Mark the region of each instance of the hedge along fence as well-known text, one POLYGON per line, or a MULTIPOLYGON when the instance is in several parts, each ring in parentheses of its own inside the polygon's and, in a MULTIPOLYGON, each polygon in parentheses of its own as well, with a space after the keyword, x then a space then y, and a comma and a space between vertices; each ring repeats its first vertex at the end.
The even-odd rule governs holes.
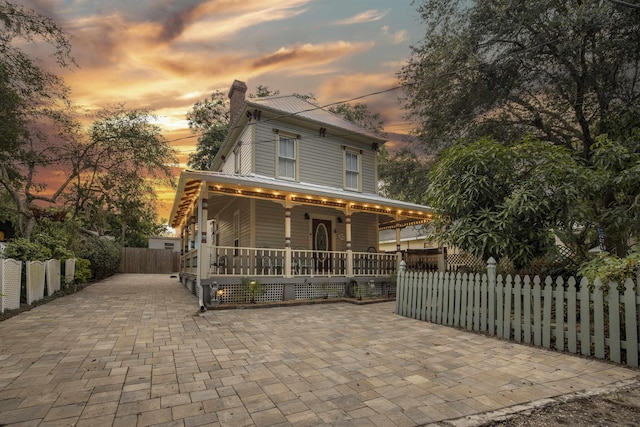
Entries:
POLYGON ((434 323, 451 326, 550 349, 588 356, 637 367, 639 350, 638 340, 640 293, 633 280, 628 278, 621 288, 614 281, 605 286, 598 278, 591 284, 584 277, 579 283, 572 277, 565 282, 562 278, 553 279, 549 276, 543 282, 539 277, 495 276, 495 260, 490 258, 486 274, 401 272, 398 276, 396 307, 397 314, 434 323))
MULTIPOLYGON (((46 283, 47 295, 50 296, 61 289, 60 260, 48 260, 44 262, 38 261, 26 261, 25 266, 25 301, 29 305, 44 298, 45 283, 46 283)), ((7 310, 11 310, 20 308, 22 293, 22 261, 11 259, 0 259, 0 314, 7 310)), ((74 281, 75 267, 75 259, 67 259, 65 263, 65 282, 70 283, 74 281)))

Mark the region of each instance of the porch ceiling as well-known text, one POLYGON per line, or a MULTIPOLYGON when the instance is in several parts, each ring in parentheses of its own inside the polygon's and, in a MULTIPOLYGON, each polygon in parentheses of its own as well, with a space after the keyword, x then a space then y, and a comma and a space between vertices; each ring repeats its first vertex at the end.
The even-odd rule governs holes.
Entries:
POLYGON ((383 228, 393 228, 397 221, 403 226, 427 222, 433 217, 434 211, 431 207, 385 198, 374 194, 360 193, 306 183, 290 182, 257 175, 237 175, 206 171, 185 171, 181 173, 170 218, 172 227, 180 227, 188 221, 188 215, 196 205, 201 189, 201 183, 206 181, 206 190, 210 194, 217 194, 238 197, 246 197, 301 204, 329 207, 346 210, 348 205, 352 212, 365 212, 383 214, 385 222, 379 224, 383 228))

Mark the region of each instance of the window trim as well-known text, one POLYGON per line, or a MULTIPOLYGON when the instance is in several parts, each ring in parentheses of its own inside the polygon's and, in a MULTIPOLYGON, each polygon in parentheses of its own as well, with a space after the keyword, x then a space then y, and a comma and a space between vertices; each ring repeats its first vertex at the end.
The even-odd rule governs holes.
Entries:
POLYGON ((276 135, 275 142, 275 177, 280 179, 298 182, 299 180, 300 161, 299 158, 299 142, 300 136, 292 133, 280 131, 273 129, 276 135), (294 147, 294 177, 280 175, 280 141, 281 137, 293 141, 294 147))
POLYGON ((345 146, 343 157, 343 189, 347 190, 362 192, 362 151, 360 150, 351 149, 345 146), (348 155, 352 155, 356 156, 357 162, 357 187, 348 187, 347 172, 348 174, 347 165, 348 165, 347 158, 348 155))
POLYGON ((239 174, 240 174, 242 169, 241 158, 241 144, 238 144, 234 149, 233 151, 234 155, 234 173, 239 174))

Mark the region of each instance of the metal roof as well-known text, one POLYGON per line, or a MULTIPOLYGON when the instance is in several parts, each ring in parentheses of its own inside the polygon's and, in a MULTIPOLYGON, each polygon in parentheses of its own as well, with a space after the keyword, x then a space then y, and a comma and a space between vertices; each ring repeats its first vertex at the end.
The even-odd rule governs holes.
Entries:
POLYGON ((402 212, 403 219, 412 218, 430 218, 435 211, 430 207, 386 198, 375 194, 354 192, 332 187, 324 186, 308 183, 292 182, 254 174, 244 175, 228 174, 210 171, 187 171, 181 173, 175 199, 170 218, 170 223, 175 227, 179 225, 185 220, 190 208, 195 202, 199 192, 201 184, 204 180, 209 185, 222 185, 229 189, 242 190, 248 190, 256 192, 265 191, 278 192, 315 197, 333 201, 341 201, 358 204, 362 206, 369 206, 370 210, 389 215, 393 215, 397 212, 402 212))
POLYGON ((252 98, 245 100, 246 106, 253 108, 267 108, 276 112, 282 113, 282 117, 295 116, 314 121, 320 124, 341 129, 360 135, 375 139, 381 141, 386 141, 384 138, 377 134, 337 115, 325 109, 295 95, 288 95, 284 96, 276 96, 256 98, 252 98))

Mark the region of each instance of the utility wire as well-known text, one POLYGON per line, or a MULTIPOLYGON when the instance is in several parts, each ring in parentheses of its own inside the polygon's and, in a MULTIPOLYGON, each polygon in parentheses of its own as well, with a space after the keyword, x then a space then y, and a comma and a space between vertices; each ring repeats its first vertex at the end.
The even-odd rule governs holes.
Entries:
MULTIPOLYGON (((523 54, 542 47, 572 38, 573 36, 560 37, 525 48, 520 50, 507 52, 493 61, 483 61, 453 70, 441 73, 432 78, 441 78, 455 75, 463 71, 467 71, 485 65, 495 64, 511 57, 523 54)), ((268 122, 284 118, 292 117, 304 113, 326 108, 336 105, 344 104, 363 99, 368 97, 375 96, 412 86, 418 84, 415 82, 409 82, 385 89, 368 93, 351 98, 313 107, 295 112, 278 115, 261 121, 260 123, 268 122)), ((174 142, 188 139, 196 137, 204 136, 206 132, 201 133, 174 139, 166 142, 174 142)), ((346 131, 345 133, 331 134, 334 136, 345 136, 353 134, 355 131, 346 131)), ((267 140, 254 141, 257 143, 273 142, 273 139, 267 140)), ((234 126, 228 130, 236 129, 245 126, 234 126)), ((197 148, 193 150, 185 151, 185 153, 196 152, 197 148)), ((597 26, 593 28, 600 28, 603 26, 597 26)), ((256 124, 255 122, 248 124, 250 125, 256 124)), ((306 134, 308 136, 314 136, 316 135, 306 134)))

